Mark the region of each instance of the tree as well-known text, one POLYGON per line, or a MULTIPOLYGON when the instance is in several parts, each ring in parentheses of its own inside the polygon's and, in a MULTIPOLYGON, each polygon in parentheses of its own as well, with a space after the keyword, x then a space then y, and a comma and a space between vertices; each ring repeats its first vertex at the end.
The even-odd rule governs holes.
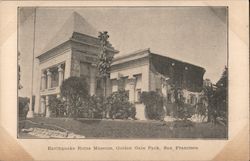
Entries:
POLYGON ((29 109, 28 105, 30 101, 31 100, 27 97, 18 97, 18 104, 19 102, 18 109, 19 119, 22 120, 22 119, 26 119, 26 115, 27 115, 29 109))
POLYGON ((85 79, 84 78, 76 77, 70 77, 63 82, 60 88, 61 90, 61 96, 65 99, 66 103, 66 107, 67 115, 70 117, 77 117, 77 109, 81 107, 88 97, 88 84, 87 84, 85 79))
POLYGON ((212 116, 213 118, 215 111, 214 113, 215 109, 215 104, 214 97, 215 99, 214 95, 215 91, 213 87, 213 85, 209 86, 207 86, 203 87, 203 96, 204 100, 206 100, 208 108, 207 106, 207 111, 208 109, 207 114, 208 118, 207 120, 209 123, 212 119, 212 116))
POLYGON ((163 106, 163 97, 158 93, 154 91, 151 91, 147 92, 143 92, 141 96, 141 100, 145 105, 145 111, 148 118, 148 119, 155 120, 162 120, 165 114, 165 112, 163 106))
POLYGON ((109 36, 107 31, 103 31, 105 32, 99 32, 99 36, 98 37, 100 41, 101 48, 99 56, 99 60, 97 66, 98 66, 99 74, 103 80, 103 88, 104 96, 106 99, 106 82, 108 77, 109 79, 110 70, 113 57, 113 55, 109 53, 107 49, 109 44, 108 41, 109 36))
POLYGON ((227 115, 228 101, 227 95, 228 87, 228 69, 229 68, 225 67, 221 77, 217 82, 214 88, 214 85, 205 87, 204 88, 203 90, 207 100, 208 106, 208 122, 213 121, 217 121, 215 120, 219 117, 226 119, 227 115))
POLYGON ((227 116, 228 100, 227 96, 228 86, 228 69, 229 68, 225 67, 221 77, 216 84, 216 88, 214 96, 216 108, 217 114, 218 116, 224 118, 225 120, 227 116))
POLYGON ((52 116, 57 117, 65 117, 66 112, 66 108, 65 101, 63 99, 55 97, 51 97, 49 100, 50 109, 52 116))
POLYGON ((124 90, 120 90, 116 92, 114 92, 108 97, 106 103, 105 102, 106 106, 105 104, 106 109, 109 114, 110 118, 117 119, 126 119, 130 118, 135 119, 136 111, 136 110, 133 104, 129 102, 128 95, 126 91, 124 90))
POLYGON ((90 113, 92 118, 103 118, 103 113, 106 109, 105 101, 107 101, 103 98, 105 97, 99 96, 94 95, 89 97, 88 101, 86 101, 86 104, 85 104, 87 108, 85 109, 90 113))

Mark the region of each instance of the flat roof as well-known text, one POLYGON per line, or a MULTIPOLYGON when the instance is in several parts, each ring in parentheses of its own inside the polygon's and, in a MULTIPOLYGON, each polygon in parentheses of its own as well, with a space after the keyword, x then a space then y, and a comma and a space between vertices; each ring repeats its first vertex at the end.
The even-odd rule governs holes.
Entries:
POLYGON ((201 69, 205 70, 204 68, 194 64, 183 61, 169 57, 164 55, 153 53, 150 51, 150 48, 145 48, 147 49, 142 49, 135 51, 131 53, 126 54, 119 56, 115 57, 113 62, 112 65, 116 65, 118 64, 127 62, 138 59, 152 55, 154 55, 166 58, 171 60, 177 62, 184 64, 189 64, 187 65, 193 66, 199 68, 203 68, 201 69))

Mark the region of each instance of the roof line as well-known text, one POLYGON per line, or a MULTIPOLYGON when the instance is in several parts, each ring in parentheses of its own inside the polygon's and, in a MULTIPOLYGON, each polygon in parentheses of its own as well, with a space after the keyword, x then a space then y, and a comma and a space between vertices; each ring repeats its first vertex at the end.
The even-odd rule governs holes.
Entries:
POLYGON ((151 53, 151 54, 164 57, 167 58, 177 61, 181 63, 189 64, 189 65, 201 68, 205 70, 206 69, 202 67, 191 63, 187 62, 177 59, 169 57, 164 55, 153 53, 151 53))
POLYGON ((118 61, 119 60, 128 58, 138 55, 142 54, 147 51, 148 51, 149 54, 151 54, 163 57, 174 60, 174 61, 178 61, 178 62, 186 64, 200 68, 202 68, 204 70, 206 69, 202 67, 194 64, 192 64, 188 62, 182 61, 178 59, 172 58, 164 55, 153 53, 150 51, 150 48, 147 48, 143 49, 137 50, 131 53, 117 57, 113 60, 116 61, 118 61))
POLYGON ((122 55, 115 58, 114 61, 127 58, 132 57, 136 55, 138 55, 142 54, 147 51, 150 53, 150 48, 144 48, 146 49, 142 49, 134 51, 134 52, 122 55))

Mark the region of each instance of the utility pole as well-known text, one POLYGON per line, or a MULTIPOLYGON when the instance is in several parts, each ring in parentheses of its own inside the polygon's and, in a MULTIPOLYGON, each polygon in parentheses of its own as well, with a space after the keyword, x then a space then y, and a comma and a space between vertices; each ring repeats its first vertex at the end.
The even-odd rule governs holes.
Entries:
POLYGON ((35 7, 34 14, 34 22, 33 37, 33 44, 32 59, 32 67, 31 80, 31 84, 30 99, 29 110, 27 116, 27 118, 33 118, 34 116, 34 112, 32 108, 33 108, 33 104, 34 100, 33 99, 33 79, 34 73, 33 75, 34 71, 34 62, 35 46, 35 40, 36 24, 36 9, 35 7))

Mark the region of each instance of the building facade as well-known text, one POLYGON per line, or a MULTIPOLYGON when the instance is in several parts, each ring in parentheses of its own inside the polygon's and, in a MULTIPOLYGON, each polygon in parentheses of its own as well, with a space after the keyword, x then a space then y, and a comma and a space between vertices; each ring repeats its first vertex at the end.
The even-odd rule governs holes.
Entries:
MULTIPOLYGON (((49 104, 50 97, 60 97, 60 87, 63 81, 71 76, 84 77, 89 85, 89 95, 97 95, 102 93, 102 88, 96 65, 100 51, 100 43, 92 26, 88 24, 86 20, 77 13, 73 13, 71 17, 66 22, 53 40, 41 55, 36 58, 39 60, 39 78, 38 82, 39 88, 35 94, 35 104, 34 113, 50 117, 49 104)), ((140 99, 141 93, 145 91, 156 91, 162 94, 170 102, 174 101, 173 95, 171 92, 171 84, 182 89, 183 95, 187 104, 195 104, 199 98, 203 83, 203 76, 205 71, 203 68, 187 63, 157 54, 153 53, 148 49, 140 50, 126 55, 118 56, 119 51, 115 50, 110 43, 108 45, 108 51, 111 56, 115 56, 112 64, 110 78, 107 82, 107 95, 118 90, 126 90, 129 95, 129 101, 135 104, 136 108, 136 117, 141 120, 147 119, 145 115, 145 108, 140 99)))
POLYGON ((157 54, 151 52, 150 49, 143 49, 130 54, 115 58, 112 65, 111 74, 110 78, 112 83, 112 93, 120 89, 126 90, 129 94, 129 98, 130 102, 134 103, 136 107, 136 117, 140 119, 145 120, 145 108, 140 100, 140 96, 142 92, 147 91, 155 91, 161 94, 169 104, 174 103, 174 98, 173 87, 181 89, 184 98, 184 102, 187 104, 195 105, 198 101, 202 93, 201 94, 203 83, 203 76, 205 72, 205 69, 194 65, 189 63, 184 62, 164 56, 157 54))
MULTIPOLYGON (((35 104, 34 113, 44 115, 48 117, 51 115, 48 109, 50 97, 60 97, 60 87, 63 81, 68 78, 73 76, 82 77, 86 78, 86 80, 89 86, 89 91, 91 95, 102 93, 102 89, 99 76, 98 77, 97 67, 96 62, 97 64, 98 55, 100 52, 100 43, 98 38, 94 36, 93 29, 78 13, 74 12, 65 23, 54 39, 48 45, 43 53, 36 58, 39 60, 39 71, 38 75, 40 76, 37 83, 39 87, 36 88, 40 89, 35 93, 35 104), (76 27, 81 25, 81 28, 76 27)), ((113 48, 111 44, 108 44, 107 52, 113 56, 119 52, 113 48)))

